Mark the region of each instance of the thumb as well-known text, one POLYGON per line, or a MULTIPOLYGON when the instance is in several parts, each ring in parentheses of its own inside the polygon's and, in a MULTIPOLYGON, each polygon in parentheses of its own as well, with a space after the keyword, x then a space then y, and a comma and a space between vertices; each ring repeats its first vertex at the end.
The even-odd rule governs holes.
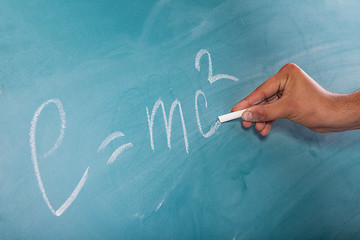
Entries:
POLYGON ((281 102, 283 101, 276 101, 278 102, 262 105, 257 105, 250 107, 242 114, 242 118, 244 121, 255 122, 265 122, 274 120, 282 118, 286 118, 288 115, 289 108, 286 107, 284 103, 281 102))

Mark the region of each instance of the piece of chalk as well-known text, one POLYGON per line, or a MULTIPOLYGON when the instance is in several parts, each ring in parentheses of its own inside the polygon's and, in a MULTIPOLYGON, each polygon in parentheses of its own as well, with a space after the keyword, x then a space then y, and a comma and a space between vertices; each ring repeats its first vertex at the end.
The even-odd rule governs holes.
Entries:
POLYGON ((222 123, 225 122, 239 118, 241 118, 242 115, 245 110, 246 112, 246 109, 242 109, 244 110, 241 110, 229 113, 224 115, 218 116, 218 120, 222 123))

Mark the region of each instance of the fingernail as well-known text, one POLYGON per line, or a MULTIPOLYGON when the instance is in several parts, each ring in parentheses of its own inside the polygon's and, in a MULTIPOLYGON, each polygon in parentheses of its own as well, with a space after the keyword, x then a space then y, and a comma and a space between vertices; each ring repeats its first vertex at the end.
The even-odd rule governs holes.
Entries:
POLYGON ((242 116, 243 120, 248 121, 253 121, 252 113, 247 111, 245 112, 244 112, 242 116))

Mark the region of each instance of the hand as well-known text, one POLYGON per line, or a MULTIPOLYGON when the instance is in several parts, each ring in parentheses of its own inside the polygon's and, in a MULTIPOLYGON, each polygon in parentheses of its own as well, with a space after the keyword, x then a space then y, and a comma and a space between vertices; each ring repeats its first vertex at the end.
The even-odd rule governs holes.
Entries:
POLYGON ((281 68, 281 70, 267 80, 246 97, 233 107, 231 111, 236 111, 247 108, 247 110, 242 114, 243 126, 249 128, 255 121, 255 128, 264 136, 269 133, 273 124, 276 119, 285 118, 305 126, 314 131, 319 132, 324 132, 341 131, 358 128, 360 117, 358 113, 354 114, 354 107, 359 109, 360 105, 360 92, 344 95, 331 93, 323 88, 295 64, 290 63, 281 68))

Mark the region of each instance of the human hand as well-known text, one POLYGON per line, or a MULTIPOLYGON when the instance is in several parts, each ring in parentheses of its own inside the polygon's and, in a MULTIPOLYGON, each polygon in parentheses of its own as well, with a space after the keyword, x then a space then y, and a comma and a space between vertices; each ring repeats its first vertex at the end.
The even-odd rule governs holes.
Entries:
POLYGON ((280 70, 233 107, 231 111, 236 111, 248 108, 242 115, 243 127, 249 128, 255 121, 255 128, 264 136, 269 133, 273 124, 276 119, 285 118, 305 126, 314 131, 319 132, 324 132, 341 131, 358 128, 354 126, 355 119, 348 121, 342 118, 350 112, 344 110, 343 106, 350 102, 349 95, 343 95, 331 93, 323 88, 295 64, 289 63, 280 69, 280 70))

